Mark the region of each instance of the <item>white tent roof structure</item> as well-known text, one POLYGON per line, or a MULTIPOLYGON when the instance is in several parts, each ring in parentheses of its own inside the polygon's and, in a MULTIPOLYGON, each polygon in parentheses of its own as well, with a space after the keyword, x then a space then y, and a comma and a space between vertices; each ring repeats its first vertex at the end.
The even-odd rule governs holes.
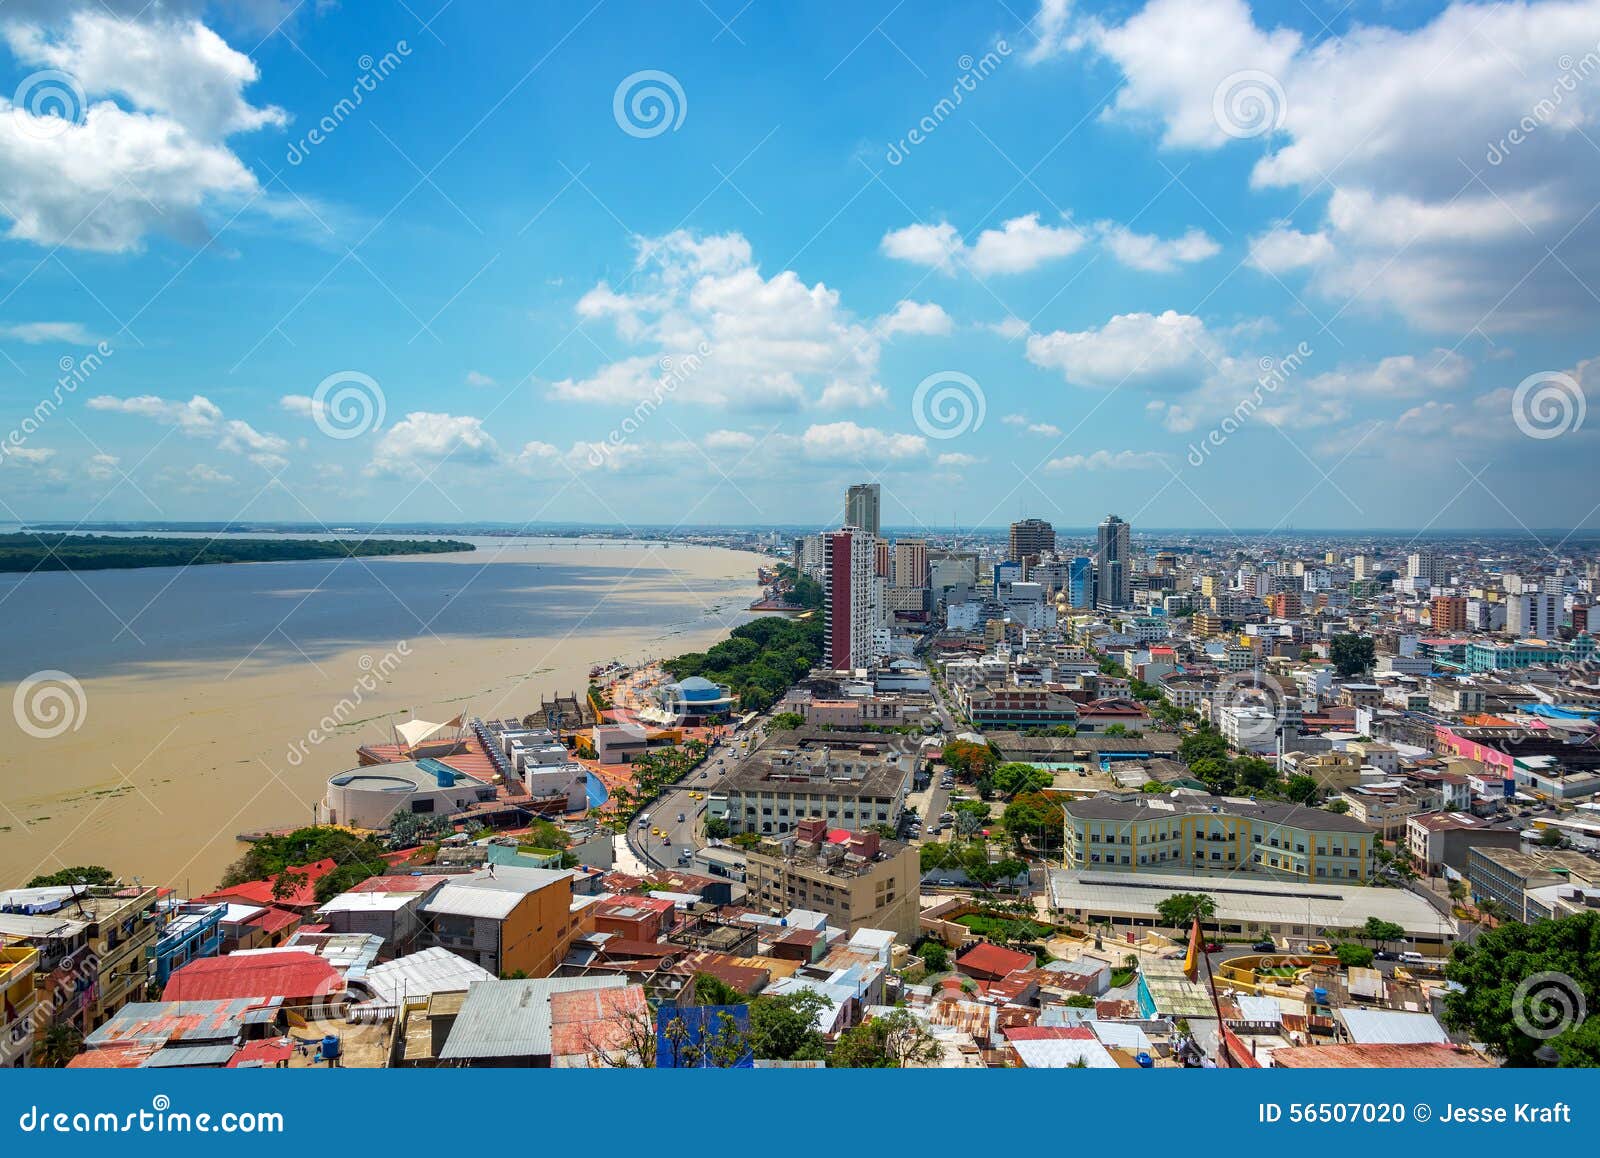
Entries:
POLYGON ((396 726, 395 730, 408 747, 414 747, 431 736, 446 725, 433 723, 419 719, 412 719, 396 726))

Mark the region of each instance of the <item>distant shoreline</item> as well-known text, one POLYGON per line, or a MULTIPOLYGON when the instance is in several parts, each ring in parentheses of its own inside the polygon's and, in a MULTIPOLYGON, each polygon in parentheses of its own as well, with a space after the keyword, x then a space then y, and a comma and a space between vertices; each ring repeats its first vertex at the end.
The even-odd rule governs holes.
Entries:
POLYGON ((196 545, 198 539, 182 537, 103 535, 36 533, 0 534, 0 573, 72 572, 194 566, 472 552, 476 545, 458 540, 352 539, 321 540, 272 538, 251 539, 217 538, 196 545))

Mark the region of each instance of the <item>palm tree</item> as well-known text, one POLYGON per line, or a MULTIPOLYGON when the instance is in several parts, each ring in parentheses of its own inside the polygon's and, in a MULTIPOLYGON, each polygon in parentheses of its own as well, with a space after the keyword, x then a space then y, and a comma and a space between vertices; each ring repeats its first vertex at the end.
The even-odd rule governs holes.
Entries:
POLYGON ((46 1028, 39 1040, 40 1056, 45 1068, 64 1068, 82 1049, 83 1033, 71 1023, 56 1021, 46 1028))

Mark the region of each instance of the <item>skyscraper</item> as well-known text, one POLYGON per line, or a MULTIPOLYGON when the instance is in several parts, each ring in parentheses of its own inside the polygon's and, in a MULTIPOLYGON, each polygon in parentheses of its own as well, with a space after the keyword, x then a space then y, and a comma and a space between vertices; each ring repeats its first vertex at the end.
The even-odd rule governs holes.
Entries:
POLYGON ((899 539, 894 543, 893 558, 893 586, 900 588, 921 588, 929 586, 929 570, 927 545, 924 539, 899 539))
POLYGON ((1020 562, 1055 550, 1055 534, 1053 526, 1047 521, 1034 518, 1029 518, 1010 524, 1008 559, 1020 562))
POLYGON ((824 534, 824 580, 825 664, 834 669, 854 669, 869 666, 873 657, 873 636, 879 625, 875 594, 878 582, 874 572, 876 538, 859 529, 849 526, 824 534))
POLYGON ((1098 605, 1110 608, 1130 607, 1132 600, 1131 549, 1131 526, 1112 513, 1098 527, 1095 569, 1098 605))
POLYGON ((874 537, 880 536, 881 485, 876 482, 851 485, 847 490, 844 526, 856 528, 874 537))
POLYGON ((1077 556, 1070 561, 1067 593, 1070 606, 1077 609, 1091 609, 1095 603, 1094 570, 1093 560, 1086 556, 1077 556))

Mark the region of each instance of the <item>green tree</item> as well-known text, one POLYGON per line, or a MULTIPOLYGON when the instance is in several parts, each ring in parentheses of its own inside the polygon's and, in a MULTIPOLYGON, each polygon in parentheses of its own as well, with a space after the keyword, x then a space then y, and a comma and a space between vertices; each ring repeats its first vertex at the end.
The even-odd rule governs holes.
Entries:
POLYGON ((990 780, 995 792, 1003 796, 1012 797, 1019 793, 1034 791, 1050 787, 1054 778, 1049 770, 1037 768, 1025 762, 1012 761, 1000 764, 991 775, 990 780))
POLYGON ((939 973, 948 969, 950 960, 948 948, 940 942, 930 940, 924 942, 918 951, 928 972, 933 973, 939 973))
POLYGON ((707 817, 704 823, 704 833, 708 839, 727 839, 731 831, 731 825, 725 817, 707 817))
POLYGON ((882 1016, 873 1018, 849 1029, 840 1035, 828 1060, 829 1068, 901 1068, 912 1064, 932 1062, 941 1056, 941 1046, 924 1022, 907 1009, 897 1008, 882 1016))
POLYGON ((43 1065, 48 1068, 64 1068, 82 1049, 83 1035, 79 1029, 67 1022, 53 1021, 40 1035, 38 1047, 43 1065))
POLYGON ((1375 642, 1372 636, 1353 633, 1333 636, 1330 645, 1330 659, 1341 677, 1348 679, 1362 674, 1371 669, 1375 661, 1375 642))
POLYGON ((756 1058, 775 1060, 816 1060, 823 1058, 825 1042, 815 1023, 819 1012, 832 1007, 832 1000, 816 991, 807 990, 792 994, 777 996, 761 995, 750 1002, 750 1044, 756 1058))
POLYGON ((766 727, 767 732, 799 729, 805 724, 805 718, 803 714, 796 712, 778 712, 769 717, 766 727))
POLYGON ((1338 944, 1335 950, 1341 966, 1345 968, 1367 967, 1371 965, 1374 959, 1374 954, 1373 950, 1365 946, 1346 942, 1338 944))
POLYGON ((1444 1017, 1447 1026, 1486 1043, 1513 1067, 1536 1064, 1535 1050, 1548 1043, 1564 1066, 1600 1067, 1600 1018, 1591 1014, 1587 1020, 1574 1016, 1579 1009, 1600 1009, 1600 913, 1589 912, 1526 924, 1511 922, 1481 934, 1475 941, 1456 945, 1445 975, 1463 988, 1446 994, 1444 1017), (1529 1028, 1543 1035, 1558 1030, 1546 1038, 1529 1035, 1529 1028))
POLYGON ((1284 788, 1284 794, 1289 800, 1303 804, 1308 804, 1317 799, 1320 794, 1320 788, 1314 777, 1303 774, 1298 774, 1289 778, 1284 788))
POLYGON ((1405 929, 1399 924, 1374 917, 1369 917, 1357 932, 1357 936, 1372 943, 1375 948, 1382 949, 1392 942, 1402 941, 1405 937, 1405 929))
POLYGON ((1040 849, 1060 847, 1063 839, 1063 811, 1058 803, 1041 793, 1031 792, 1018 795, 1005 808, 1002 821, 1008 833, 1018 842, 1027 839, 1040 849))
POLYGON ((693 978, 693 996, 695 1005, 730 1006, 744 1004, 747 1000, 747 996, 712 974, 698 971, 693 978))
POLYGON ((1066 998, 1064 1004, 1070 1008, 1076 1008, 1091 1009, 1095 1007, 1096 1003, 1094 998, 1085 994, 1072 994, 1066 998))
POLYGON ((1157 904, 1157 911, 1164 926, 1175 928, 1183 928, 1189 926, 1197 916, 1203 922, 1215 916, 1215 901, 1207 894, 1182 892, 1172 894, 1157 904))
POLYGON ((68 885, 109 885, 114 883, 116 878, 109 869, 98 865, 79 865, 65 868, 57 872, 36 876, 28 881, 26 887, 30 888, 47 887, 56 887, 68 885))

